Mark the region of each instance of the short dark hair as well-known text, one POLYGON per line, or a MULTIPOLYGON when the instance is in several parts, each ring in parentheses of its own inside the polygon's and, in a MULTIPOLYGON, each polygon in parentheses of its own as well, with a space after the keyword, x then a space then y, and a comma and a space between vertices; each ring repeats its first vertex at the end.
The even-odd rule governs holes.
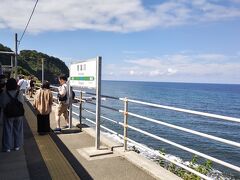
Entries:
POLYGON ((50 89, 50 83, 48 81, 44 81, 41 87, 44 89, 50 89))
POLYGON ((67 81, 67 76, 65 75, 60 75, 59 77, 60 81, 61 79, 65 81, 67 81))
POLYGON ((6 86, 6 90, 8 91, 13 90, 17 90, 17 81, 13 78, 11 78, 7 80, 6 86))

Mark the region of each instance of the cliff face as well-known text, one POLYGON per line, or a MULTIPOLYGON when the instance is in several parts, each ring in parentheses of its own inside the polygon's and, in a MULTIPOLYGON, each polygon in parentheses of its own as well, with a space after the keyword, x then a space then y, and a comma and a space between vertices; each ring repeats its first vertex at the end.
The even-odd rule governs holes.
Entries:
MULTIPOLYGON (((50 56, 46 54, 32 50, 22 50, 19 55, 18 58, 18 70, 19 74, 29 75, 33 75, 39 79, 41 79, 42 73, 42 59, 44 59, 44 69, 45 79, 51 82, 52 83, 56 83, 57 78, 60 74, 64 74, 69 75, 69 70, 68 68, 63 61, 58 58, 50 56)), ((4 65, 10 65, 11 60, 10 56, 2 54, 0 54, 0 63, 4 65)), ((4 46, 5 45, 0 44, 0 51, 13 51, 9 48, 4 46)))

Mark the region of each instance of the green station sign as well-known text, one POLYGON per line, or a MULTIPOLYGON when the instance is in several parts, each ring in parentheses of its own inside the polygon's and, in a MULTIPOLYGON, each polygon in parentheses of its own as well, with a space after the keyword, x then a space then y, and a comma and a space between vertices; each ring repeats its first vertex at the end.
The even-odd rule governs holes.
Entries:
POLYGON ((94 77, 92 76, 76 76, 74 77, 70 77, 70 80, 85 81, 94 81, 94 77))

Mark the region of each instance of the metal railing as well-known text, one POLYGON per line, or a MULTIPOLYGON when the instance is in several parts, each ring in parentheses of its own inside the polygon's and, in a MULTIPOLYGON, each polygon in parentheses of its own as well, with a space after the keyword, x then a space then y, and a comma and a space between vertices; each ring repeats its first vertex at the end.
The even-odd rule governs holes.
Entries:
MULTIPOLYGON (((143 116, 129 111, 129 102, 155 108, 164 109, 186 113, 200 116, 207 117, 240 123, 240 118, 231 117, 214 114, 196 111, 157 104, 144 102, 142 101, 125 98, 121 98, 110 96, 101 95, 101 100, 108 99, 117 100, 123 103, 123 110, 110 107, 105 105, 101 105, 101 107, 115 112, 123 114, 123 121, 119 122, 115 120, 105 116, 101 115, 100 118, 123 127, 123 135, 118 133, 113 130, 106 127, 102 125, 100 125, 101 128, 123 139, 124 145, 124 150, 128 150, 128 142, 132 143, 139 147, 152 151, 152 150, 129 138, 128 135, 128 129, 130 129, 155 139, 176 147, 183 150, 199 156, 217 163, 234 170, 240 173, 240 167, 234 165, 224 161, 187 147, 166 139, 153 134, 130 125, 129 125, 128 121, 130 116, 146 121, 165 126, 169 128, 176 129, 184 132, 189 133, 209 139, 223 143, 231 146, 240 147, 240 143, 229 140, 197 131, 183 127, 167 123, 159 119, 155 119, 143 116)), ((90 92, 74 90, 75 92, 79 93, 79 97, 74 98, 78 101, 78 105, 74 104, 71 106, 78 108, 79 112, 74 111, 70 112, 79 117, 80 124, 82 124, 82 118, 95 126, 95 120, 83 116, 83 112, 90 114, 95 115, 95 112, 90 109, 84 108, 82 104, 90 104, 95 105, 94 100, 95 94, 90 92)), ((212 179, 205 175, 200 173, 193 169, 185 165, 171 159, 161 154, 159 154, 160 157, 190 172, 195 174, 200 177, 204 179, 212 179)))

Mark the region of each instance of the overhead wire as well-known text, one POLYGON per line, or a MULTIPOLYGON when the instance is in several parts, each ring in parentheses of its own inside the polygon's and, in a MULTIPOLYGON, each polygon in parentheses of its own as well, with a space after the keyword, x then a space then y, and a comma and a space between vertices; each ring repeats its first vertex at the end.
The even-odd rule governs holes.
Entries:
POLYGON ((21 41, 23 38, 27 29, 33 15, 35 11, 38 1, 39 0, 36 0, 36 2, 33 9, 31 14, 26 25, 24 30, 19 41, 18 42, 18 47, 20 45, 21 41))

